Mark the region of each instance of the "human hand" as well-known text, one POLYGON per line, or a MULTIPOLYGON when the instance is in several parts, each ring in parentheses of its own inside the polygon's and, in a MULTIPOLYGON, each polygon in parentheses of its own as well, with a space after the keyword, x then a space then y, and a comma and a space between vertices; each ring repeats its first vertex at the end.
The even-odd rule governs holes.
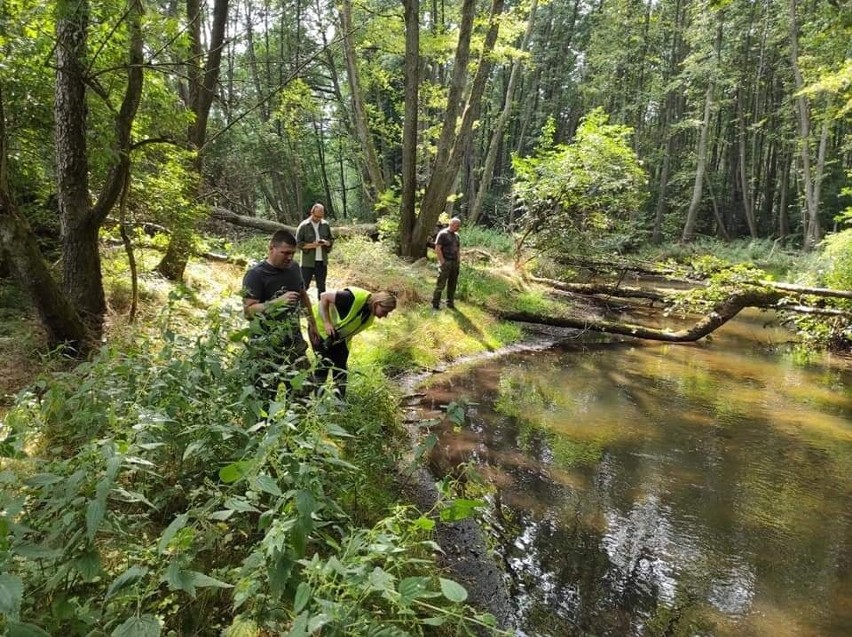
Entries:
POLYGON ((325 331, 327 336, 334 338, 336 335, 336 331, 333 326, 331 322, 328 321, 324 323, 324 325, 325 331))
POLYGON ((271 302, 282 304, 293 304, 299 301, 301 297, 300 293, 295 291, 287 291, 276 298, 271 302))

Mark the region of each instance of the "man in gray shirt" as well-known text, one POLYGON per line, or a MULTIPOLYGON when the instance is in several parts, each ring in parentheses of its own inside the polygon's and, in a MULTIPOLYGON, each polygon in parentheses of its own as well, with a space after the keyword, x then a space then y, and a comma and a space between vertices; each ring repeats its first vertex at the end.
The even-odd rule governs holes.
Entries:
POLYGON ((447 288, 447 308, 455 309, 454 298, 459 274, 460 240, 458 233, 461 222, 459 218, 452 218, 447 228, 439 232, 435 240, 435 253, 440 267, 432 302, 433 309, 440 309, 441 296, 445 287, 447 288))

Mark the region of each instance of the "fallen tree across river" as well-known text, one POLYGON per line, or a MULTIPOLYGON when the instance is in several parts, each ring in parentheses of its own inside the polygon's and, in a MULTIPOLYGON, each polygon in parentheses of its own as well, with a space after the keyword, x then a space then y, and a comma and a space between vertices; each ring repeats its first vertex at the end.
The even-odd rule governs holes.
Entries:
MULTIPOLYGON (((497 311, 501 319, 620 335, 643 339, 670 342, 695 342, 707 336, 732 319, 747 307, 813 314, 822 314, 848 320, 852 319, 852 314, 837 308, 825 308, 802 305, 796 302, 790 293, 794 292, 798 295, 841 298, 852 298, 852 292, 822 288, 815 288, 761 281, 761 286, 733 293, 718 303, 702 318, 689 328, 676 331, 648 327, 629 323, 579 317, 558 317, 526 312, 497 311)), ((619 296, 662 300, 665 296, 655 292, 624 286, 589 284, 569 284, 539 279, 538 282, 558 283, 555 288, 580 294, 619 296)))

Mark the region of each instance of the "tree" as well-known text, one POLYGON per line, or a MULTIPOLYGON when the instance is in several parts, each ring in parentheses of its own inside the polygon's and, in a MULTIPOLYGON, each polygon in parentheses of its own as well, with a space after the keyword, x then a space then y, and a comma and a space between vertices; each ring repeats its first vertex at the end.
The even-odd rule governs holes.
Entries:
MULTIPOLYGON (((87 0, 58 0, 54 10, 56 39, 55 44, 56 63, 54 117, 57 202, 61 224, 62 286, 54 284, 38 248, 31 228, 16 207, 10 185, 5 108, 0 114, 2 121, 2 177, 0 187, 0 205, 2 221, 2 242, 20 278, 30 293, 52 340, 70 342, 83 352, 86 342, 96 341, 101 335, 106 307, 100 265, 98 233, 108 214, 120 196, 128 173, 131 144, 131 130, 143 88, 141 19, 143 8, 140 0, 129 0, 114 30, 114 40, 126 43, 127 58, 119 69, 126 74, 126 84, 120 106, 112 108, 112 132, 109 151, 102 163, 104 170, 99 192, 94 204, 89 203, 90 190, 88 137, 90 133, 87 100, 87 86, 91 86, 110 105, 108 93, 92 74, 94 63, 88 52, 89 6, 87 0)), ((103 46, 102 53, 106 56, 110 53, 103 46)))
POLYGON ((487 29, 479 62, 467 98, 463 100, 467 79, 467 70, 476 4, 471 0, 464 0, 462 7, 458 41, 441 133, 435 151, 435 158, 418 214, 411 208, 402 207, 400 245, 402 256, 417 257, 425 255, 427 240, 447 202, 458 174, 464 149, 471 134, 481 98, 491 69, 491 56, 499 30, 499 19, 503 9, 504 0, 492 0, 487 29))
MULTIPOLYGON (((572 144, 541 148, 533 157, 514 159, 516 175, 514 186, 515 197, 523 208, 522 229, 518 247, 531 238, 536 247, 557 256, 567 252, 582 251, 635 240, 636 234, 635 216, 643 202, 646 176, 628 142, 631 131, 628 127, 608 123, 608 116, 600 109, 596 109, 583 118, 572 144)), ((552 123, 544 133, 545 145, 554 127, 552 123)))
MULTIPOLYGON (((229 0, 215 0, 213 7, 213 16, 208 49, 204 49, 203 25, 204 19, 201 0, 185 0, 190 41, 190 58, 185 61, 186 75, 186 85, 183 91, 186 107, 194 118, 187 131, 187 146, 196 152, 195 169, 201 174, 203 163, 203 153, 207 134, 210 111, 218 84, 227 23, 229 0)), ((156 269, 164 276, 172 280, 181 280, 191 253, 194 222, 191 218, 188 223, 174 227, 166 253, 156 269)))

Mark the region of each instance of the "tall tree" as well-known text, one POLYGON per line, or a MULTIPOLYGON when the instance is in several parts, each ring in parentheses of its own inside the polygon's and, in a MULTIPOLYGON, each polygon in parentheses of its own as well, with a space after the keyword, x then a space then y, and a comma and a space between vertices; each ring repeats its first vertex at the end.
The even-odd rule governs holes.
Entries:
POLYGON ((129 56, 127 70, 127 83, 123 99, 115 115, 112 157, 102 188, 94 204, 89 206, 89 171, 86 88, 91 79, 87 73, 88 63, 87 40, 89 25, 89 8, 87 0, 56 0, 56 63, 55 140, 57 175, 57 196, 62 227, 63 288, 95 336, 100 336, 106 306, 101 274, 98 234, 101 226, 122 192, 130 159, 131 131, 143 88, 143 42, 141 32, 142 5, 140 0, 129 0, 126 15, 129 32, 129 56))
MULTIPOLYGON (((186 0, 186 15, 190 40, 190 56, 186 63, 186 89, 185 94, 186 106, 193 116, 193 120, 188 128, 187 135, 188 146, 196 152, 195 167, 200 177, 203 166, 204 146, 207 135, 209 115, 218 84, 227 23, 229 0, 215 0, 207 50, 205 48, 203 4, 201 0, 186 0)), ((164 276, 172 280, 182 280, 191 251, 194 222, 175 225, 166 253, 156 269, 164 276)))
POLYGON ((458 175, 460 164, 467 141, 472 132, 476 113, 491 69, 491 56, 499 30, 499 22, 505 0, 492 0, 489 16, 488 27, 483 44, 479 62, 466 101, 463 97, 467 80, 467 69, 476 3, 471 0, 464 0, 457 48, 453 66, 453 73, 448 94, 446 112, 431 172, 420 207, 419 215, 412 209, 402 208, 401 233, 400 243, 402 255, 409 257, 417 257, 425 255, 427 239, 445 206, 458 175), (402 234, 403 228, 412 228, 409 237, 402 234))
POLYGON ((404 86, 404 118, 402 140, 402 164, 400 225, 399 232, 400 250, 402 254, 413 254, 412 237, 414 227, 417 183, 416 173, 417 167, 417 144, 419 100, 420 65, 420 8, 419 0, 403 0, 405 29, 404 86))
POLYGON ((355 47, 353 40, 352 9, 351 0, 343 0, 340 9, 341 27, 343 31, 341 35, 343 44, 349 90, 351 98, 352 116, 356 133, 361 146, 366 172, 369 179, 367 186, 368 195, 371 200, 367 203, 372 206, 380 193, 385 190, 385 181, 380 167, 376 150, 368 124, 366 110, 355 47))
MULTIPOLYGON (((503 106, 493 127, 493 131, 488 146, 479 186, 469 211, 468 218, 469 223, 476 223, 480 216, 486 193, 490 187, 497 159, 497 155, 513 105, 515 89, 522 65, 522 60, 516 57, 512 63, 509 78, 507 83, 503 106)), ((533 0, 527 20, 527 27, 520 46, 520 54, 525 53, 533 30, 538 3, 538 0, 533 0)))
POLYGON ((715 62, 709 65, 703 115, 696 151, 696 165, 693 191, 686 217, 681 238, 685 243, 694 240, 698 208, 700 203, 705 181, 705 173, 707 165, 707 152, 710 124, 716 83, 715 78, 718 71, 719 56, 721 52, 724 18, 723 11, 717 11, 716 16, 716 33, 713 54, 715 62))

